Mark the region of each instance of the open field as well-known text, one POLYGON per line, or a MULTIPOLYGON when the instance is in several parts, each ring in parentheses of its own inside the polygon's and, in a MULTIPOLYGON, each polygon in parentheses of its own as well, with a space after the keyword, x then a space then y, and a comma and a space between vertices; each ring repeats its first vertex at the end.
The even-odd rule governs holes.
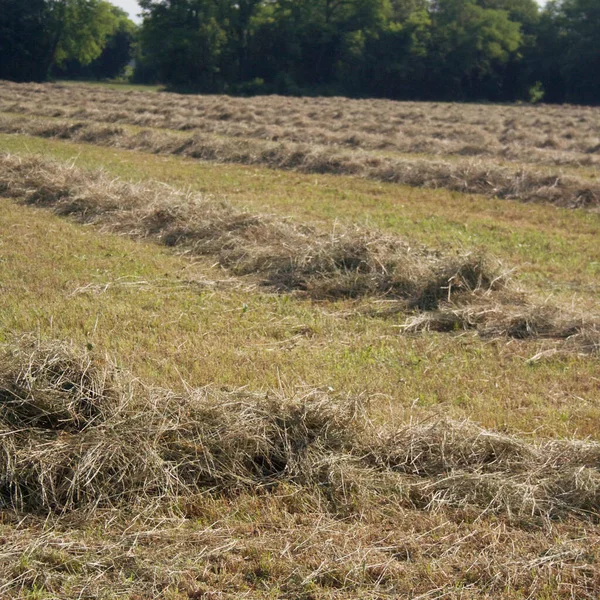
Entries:
POLYGON ((0 131, 73 140, 205 160, 262 165, 305 172, 346 174, 421 187, 440 188, 525 201, 544 201, 570 207, 590 207, 596 211, 600 202, 597 156, 600 152, 599 109, 590 108, 562 108, 492 107, 343 100, 338 98, 317 100, 281 98, 236 99, 213 96, 199 98, 128 91, 100 90, 96 87, 48 86, 3 83, 0 87, 0 111, 6 113, 0 121, 0 131), (558 138, 554 133, 559 129, 566 132, 558 138))
POLYGON ((253 138, 272 141, 282 141, 396 153, 472 156, 493 156, 525 164, 532 163, 597 167, 600 163, 600 138, 599 109, 590 107, 470 105, 399 102, 383 100, 353 100, 342 98, 303 98, 277 97, 235 98, 224 96, 180 96, 82 86, 14 84, 6 82, 2 84, 0 98, 2 111, 31 115, 133 125, 184 131, 198 131, 230 137, 253 138))
POLYGON ((600 592, 600 409, 600 217, 597 200, 598 111, 579 107, 451 106, 329 99, 228 99, 72 86, 1 86, 0 93, 0 267, 0 597, 14 598, 596 598, 600 592), (507 185, 518 166, 531 177, 554 177, 555 187, 524 184, 497 199, 490 184, 439 185, 442 168, 462 169, 474 159, 507 185), (332 151, 358 163, 378 159, 399 173, 386 179, 361 168, 317 168, 317 161, 332 151), (203 135, 204 154, 177 150, 191 136, 203 135), (419 163, 430 171, 428 182, 407 181, 405 173, 419 163), (306 153, 293 164, 271 159, 301 148, 306 153), (502 140, 500 125, 511 119, 519 137, 502 140), (420 131, 425 150, 409 145, 410 127, 420 131), (460 148, 477 142, 485 149, 475 159, 460 148), (544 135, 557 138, 552 150, 536 141, 544 135), (357 134, 354 147, 342 137, 357 134))

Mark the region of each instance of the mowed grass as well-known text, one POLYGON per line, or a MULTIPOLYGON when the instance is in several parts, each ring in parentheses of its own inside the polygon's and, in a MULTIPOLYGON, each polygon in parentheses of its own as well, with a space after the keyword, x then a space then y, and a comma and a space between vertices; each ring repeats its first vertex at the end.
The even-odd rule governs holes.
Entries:
MULTIPOLYGON (((5 339, 14 333, 36 331, 45 338, 72 339, 110 352, 142 378, 169 387, 211 384, 254 389, 326 387, 343 394, 364 395, 383 416, 400 420, 441 415, 472 419, 489 428, 547 436, 599 437, 597 429, 599 380, 597 376, 597 357, 549 357, 533 363, 527 360, 545 348, 545 343, 479 339, 475 334, 432 334, 412 336, 401 334, 402 317, 382 319, 358 315, 352 302, 314 303, 293 296, 272 294, 243 279, 234 280, 207 261, 176 256, 152 244, 135 242, 63 221, 43 210, 23 208, 3 199, 0 220, 2 231, 0 274, 5 298, 0 323, 5 339)), ((243 170, 236 180, 231 167, 197 165, 127 152, 104 151, 104 158, 93 149, 52 142, 45 147, 64 159, 81 150, 77 163, 92 166, 102 159, 105 165, 141 178, 143 170, 169 182, 165 172, 157 173, 153 164, 172 168, 172 181, 182 182, 180 174, 197 170, 197 186, 208 186, 223 171, 231 173, 229 182, 260 179, 261 171, 243 170)), ((326 191, 336 184, 336 178, 326 178, 322 187, 316 182, 313 189, 326 191)), ((245 203, 259 204, 257 188, 243 197, 245 203)), ((418 239, 434 242, 423 225, 418 239)), ((284 175, 268 171, 263 176, 276 180, 284 175)), ((358 204, 362 189, 351 201, 358 204)), ((20 140, 30 149, 32 140, 20 140)), ((310 178, 301 183, 308 188, 310 178)))
POLYGON ((521 169, 526 164, 542 164, 555 167, 596 167, 599 137, 597 109, 592 107, 539 105, 521 106, 386 101, 382 100, 355 100, 340 98, 295 98, 272 95, 246 98, 217 95, 148 94, 100 87, 2 83, 0 87, 1 110, 39 116, 77 118, 99 122, 186 131, 209 132, 225 137, 291 142, 375 152, 381 156, 393 154, 425 154, 461 157, 493 157, 501 161, 514 160, 521 169))

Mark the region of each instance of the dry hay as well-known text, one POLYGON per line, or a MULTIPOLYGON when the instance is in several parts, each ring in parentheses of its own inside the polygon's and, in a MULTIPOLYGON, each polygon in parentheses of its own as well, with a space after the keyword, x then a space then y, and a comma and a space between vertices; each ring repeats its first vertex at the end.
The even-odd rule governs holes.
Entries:
POLYGON ((508 521, 491 514, 474 520, 466 518, 467 509, 447 509, 434 512, 390 506, 344 519, 301 501, 307 499, 288 487, 279 493, 237 495, 234 499, 205 494, 184 502, 185 515, 166 517, 159 512, 132 513, 130 509, 82 513, 26 515, 3 511, 3 542, 0 568, 1 590, 5 597, 22 597, 31 590, 57 598, 127 596, 151 599, 228 598, 269 598, 274 588, 286 598, 334 600, 433 597, 462 600, 514 597, 512 590, 519 590, 521 597, 548 597, 548 581, 557 581, 550 594, 552 598, 597 598, 600 581, 595 553, 599 540, 597 524, 574 519, 546 522, 540 528, 527 521, 508 521))
POLYGON ((0 193, 19 198, 29 204, 50 207, 59 215, 73 217, 82 222, 95 223, 108 230, 140 238, 153 238, 170 247, 176 247, 193 254, 215 256, 221 265, 238 275, 258 275, 263 282, 281 291, 298 290, 315 299, 345 297, 382 296, 404 300, 410 306, 426 309, 435 308, 441 299, 448 300, 464 295, 500 289, 504 280, 487 259, 471 254, 444 256, 421 247, 412 247, 405 241, 376 231, 338 226, 331 232, 272 216, 245 212, 217 199, 183 192, 158 184, 134 185, 114 180, 99 172, 93 173, 36 157, 20 158, 4 154, 0 159, 0 193))
POLYGON ((563 341, 561 349, 590 354, 600 354, 600 318, 588 315, 577 315, 550 305, 534 305, 523 298, 518 299, 510 296, 502 301, 474 302, 468 305, 442 303, 434 310, 416 315, 408 319, 402 329, 408 333, 433 331, 440 332, 458 332, 468 330, 476 330, 483 337, 498 337, 502 336, 520 340, 530 339, 563 341))
POLYGON ((36 512, 128 505, 192 495, 202 492, 227 496, 245 491, 276 491, 280 485, 291 485, 337 514, 360 511, 372 504, 390 503, 430 510, 444 506, 469 506, 518 518, 574 516, 581 519, 597 519, 600 500, 600 445, 581 441, 545 441, 536 443, 486 430, 468 422, 439 421, 394 428, 374 424, 360 399, 344 399, 313 390, 290 396, 279 393, 254 394, 245 390, 229 392, 206 388, 181 393, 145 386, 109 361, 64 344, 25 338, 2 348, 0 363, 0 501, 8 508, 36 512))
POLYGON ((1 116, 0 121, 0 132, 32 135, 42 137, 64 139, 104 146, 114 146, 159 154, 178 155, 206 161, 267 166, 272 168, 287 169, 308 173, 350 175, 417 187, 440 188, 522 201, 538 201, 549 202, 563 207, 597 209, 600 197, 600 186, 595 179, 553 172, 547 173, 525 167, 508 166, 476 159, 466 161, 414 158, 399 158, 382 154, 357 153, 331 147, 283 141, 277 142, 232 138, 207 134, 185 135, 150 129, 142 129, 135 132, 120 126, 90 123, 86 121, 47 121, 1 116))
POLYGON ((81 86, 18 84, 3 82, 0 86, 0 110, 17 114, 76 119, 113 124, 122 124, 208 133, 231 138, 246 138, 389 153, 421 153, 452 156, 485 156, 531 164, 582 166, 598 166, 600 142, 597 108, 570 106, 526 106, 401 102, 382 100, 352 100, 345 98, 317 98, 303 99, 275 96, 251 98, 235 98, 224 96, 182 96, 175 94, 156 94, 81 86))
POLYGON ((262 283, 279 292, 292 291, 316 300, 343 298, 378 298, 393 302, 392 310, 363 312, 380 316, 418 310, 402 327, 405 332, 431 331, 452 332, 476 330, 484 337, 508 336, 517 339, 551 339, 563 342, 562 350, 597 354, 600 350, 600 324, 594 316, 578 316, 553 306, 532 304, 525 295, 512 289, 496 261, 479 254, 443 254, 378 231, 336 225, 332 232, 282 218, 243 211, 218 198, 183 192, 158 183, 134 185, 111 178, 99 171, 91 172, 35 156, 21 158, 4 154, 0 159, 0 194, 15 197, 29 204, 50 208, 57 214, 136 238, 150 238, 189 254, 215 257, 220 265, 238 276, 258 277, 262 283))

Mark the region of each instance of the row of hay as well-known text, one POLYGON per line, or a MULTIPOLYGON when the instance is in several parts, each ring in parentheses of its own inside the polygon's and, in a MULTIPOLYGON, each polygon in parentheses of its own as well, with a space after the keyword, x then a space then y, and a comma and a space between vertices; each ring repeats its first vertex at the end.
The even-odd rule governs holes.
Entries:
POLYGON ((190 136, 148 129, 133 132, 123 127, 56 120, 48 121, 5 116, 0 117, 0 133, 14 133, 69 140, 103 146, 113 146, 154 153, 178 155, 206 161, 258 165, 307 173, 350 175, 417 187, 440 188, 522 201, 540 201, 571 208, 597 208, 600 203, 600 184, 596 181, 572 176, 550 175, 531 170, 508 167, 473 159, 466 162, 431 161, 422 159, 408 159, 339 150, 331 148, 283 142, 266 142, 258 140, 227 138, 196 134, 190 136))
POLYGON ((14 114, 91 121, 98 123, 120 124, 213 134, 226 137, 259 139, 273 142, 280 141, 337 148, 350 148, 355 151, 360 150, 461 157, 467 156, 494 157, 529 164, 584 166, 600 165, 600 158, 591 149, 598 145, 592 140, 588 140, 586 152, 578 152, 565 148, 565 143, 554 136, 539 133, 535 136, 509 130, 499 139, 473 128, 433 124, 429 126, 415 124, 397 126, 383 125, 379 127, 355 124, 349 125, 334 119, 332 128, 325 115, 314 121, 297 116, 285 121, 280 114, 276 118, 278 124, 249 117, 233 120, 223 120, 223 109, 200 113, 171 106, 166 111, 155 106, 122 106, 120 102, 110 103, 91 98, 83 103, 79 97, 47 98, 17 102, 12 99, 2 102, 0 93, 0 111, 14 114))
POLYGON ((415 307, 434 308, 441 299, 450 300, 464 294, 493 290, 502 287, 503 279, 484 258, 473 255, 442 256, 423 247, 413 247, 403 240, 375 231, 336 226, 331 232, 270 215, 255 214, 238 209, 221 200, 196 194, 185 193, 161 184, 134 185, 111 178, 99 171, 91 172, 36 156, 22 157, 3 154, 0 158, 0 194, 18 198, 29 204, 50 207, 59 215, 70 216, 81 222, 94 223, 110 231, 122 233, 138 238, 153 238, 170 247, 176 247, 194 254, 215 256, 221 265, 238 275, 256 275, 265 283, 281 291, 299 290, 314 299, 344 297, 384 296, 403 300, 415 307))
POLYGON ((282 484, 294 486, 298 491, 321 498, 322 506, 337 514, 365 509, 372 501, 432 510, 441 506, 475 506, 484 511, 522 518, 575 516, 596 519, 600 502, 600 445, 591 442, 547 441, 536 443, 484 430, 468 422, 438 421, 396 428, 382 427, 372 423, 360 401, 331 397, 317 390, 288 397, 279 393, 263 394, 197 389, 181 394, 145 386, 109 362, 68 345, 25 338, 0 350, 0 504, 23 511, 67 511, 84 507, 113 506, 208 492, 229 495, 243 490, 268 491, 282 484))
MULTIPOLYGON (((209 255, 235 275, 259 278, 261 283, 281 292, 292 291, 316 300, 342 298, 383 298, 394 302, 389 313, 419 310, 403 328, 408 332, 435 330, 449 332, 473 329, 485 336, 562 340, 564 349, 591 354, 600 351, 600 321, 593 316, 580 317, 554 307, 532 305, 523 294, 510 289, 496 261, 477 254, 443 254, 375 230, 345 227, 337 224, 332 231, 278 217, 243 211, 220 199, 180 191, 159 183, 131 184, 107 176, 100 171, 88 171, 37 156, 0 155, 0 194, 14 197, 28 204, 50 208, 57 214, 136 238, 148 238, 193 255, 209 255)), ((380 316, 388 314, 371 310, 372 314, 380 316)))
POLYGON ((4 82, 0 86, 0 98, 4 110, 42 115, 156 126, 185 130, 198 129, 230 135, 255 136, 269 139, 326 144, 339 144, 368 149, 393 149, 397 151, 491 155, 531 162, 554 164, 596 164, 600 147, 597 108, 575 107, 442 104, 335 98, 297 98, 281 97, 235 98, 224 96, 187 96, 101 89, 82 86, 15 84, 4 82))
POLYGON ((410 318, 403 326, 404 332, 421 332, 425 331, 448 332, 475 330, 483 337, 498 337, 503 336, 521 340, 532 339, 564 340, 563 349, 592 354, 600 352, 600 319, 595 316, 576 316, 551 305, 533 305, 525 301, 517 302, 490 302, 484 303, 475 301, 463 306, 447 303, 441 305, 435 310, 422 313, 410 318))

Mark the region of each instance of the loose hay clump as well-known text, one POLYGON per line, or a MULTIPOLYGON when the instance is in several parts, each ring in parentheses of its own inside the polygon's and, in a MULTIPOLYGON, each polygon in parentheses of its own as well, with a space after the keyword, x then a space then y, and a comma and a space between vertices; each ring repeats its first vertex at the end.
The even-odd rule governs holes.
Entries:
POLYGON ((563 349, 588 354, 594 354, 600 352, 600 323, 596 317, 587 315, 577 315, 550 305, 535 306, 523 299, 504 297, 500 303, 488 298, 486 302, 482 302, 478 299, 466 305, 458 303, 441 303, 436 309, 415 315, 406 321, 403 328, 407 333, 427 331, 448 332, 466 330, 476 330, 483 338, 506 337, 521 340, 533 339, 559 341, 563 343, 563 349))
POLYGON ((106 502, 154 486, 154 493, 169 486, 168 473, 158 468, 149 441, 126 430, 127 412, 132 410, 134 389, 132 381, 111 364, 61 343, 41 343, 32 338, 25 338, 18 343, 4 348, 0 360, 0 447, 4 462, 0 468, 0 500, 20 509, 37 510, 63 510, 77 506, 106 502))
POLYGON ((241 491, 276 490, 279 485, 290 485, 307 498, 316 498, 322 508, 337 514, 363 510, 369 502, 392 502, 430 510, 443 505, 467 506, 515 516, 597 518, 600 493, 600 445, 591 443, 564 441, 533 442, 480 429, 475 424, 446 421, 393 428, 374 425, 359 400, 336 398, 315 390, 291 397, 274 394, 253 394, 247 391, 227 392, 204 388, 180 394, 142 385, 109 362, 63 344, 37 342, 28 338, 2 348, 0 364, 0 503, 15 510, 41 512, 174 500, 199 493, 230 495, 241 491))
POLYGON ((491 472, 499 472, 506 471, 517 472, 525 469, 538 458, 535 450, 531 445, 519 439, 484 430, 469 422, 458 422, 442 420, 431 423, 415 425, 394 431, 383 430, 372 448, 372 458, 376 463, 397 472, 427 477, 447 474, 455 471, 468 470, 491 472))
POLYGON ((0 358, 0 419, 18 429, 29 428, 69 432, 82 431, 97 422, 104 421, 119 410, 122 400, 116 379, 117 373, 108 369, 90 356, 76 353, 71 346, 58 344, 39 344, 33 340, 10 348, 0 358))

